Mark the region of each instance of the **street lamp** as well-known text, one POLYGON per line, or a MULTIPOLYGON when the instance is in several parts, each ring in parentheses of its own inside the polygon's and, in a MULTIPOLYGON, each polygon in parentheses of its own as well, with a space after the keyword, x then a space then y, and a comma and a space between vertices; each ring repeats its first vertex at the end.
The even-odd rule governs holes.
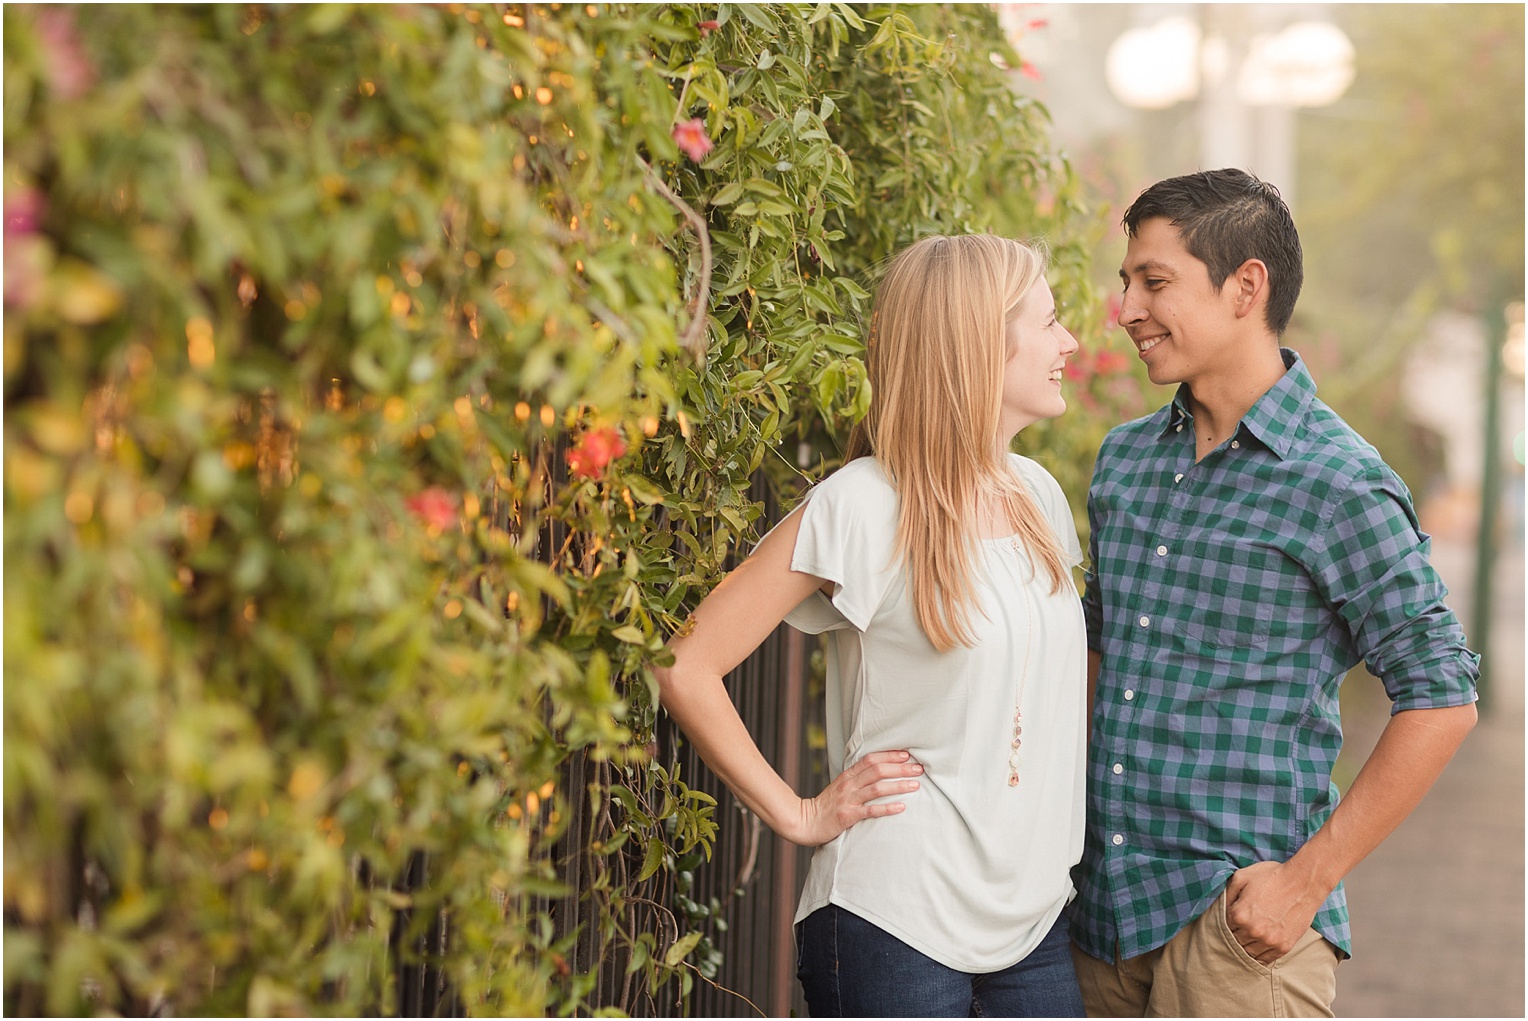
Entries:
POLYGON ((1354 76, 1354 47, 1341 28, 1326 22, 1307 21, 1292 24, 1275 34, 1258 35, 1252 40, 1237 83, 1237 92, 1244 103, 1256 106, 1318 107, 1332 104, 1346 91, 1354 76))
POLYGON ((1105 75, 1111 91, 1129 106, 1147 109, 1165 109, 1197 95, 1200 87, 1198 54, 1202 35, 1198 23, 1186 17, 1178 16, 1165 19, 1149 27, 1132 29, 1122 34, 1110 48, 1106 56, 1105 75))
POLYGON ((1106 81, 1116 97, 1131 107, 1160 110, 1197 97, 1200 109, 1200 160, 1202 169, 1253 165, 1262 177, 1279 187, 1287 203, 1293 205, 1294 178, 1293 109, 1334 103, 1352 82, 1354 47, 1339 27, 1323 21, 1300 21, 1273 32, 1250 34, 1243 25, 1248 9, 1233 5, 1208 6, 1204 24, 1180 15, 1122 33, 1106 55, 1106 81), (1252 135, 1252 111, 1261 112, 1261 130, 1252 135))

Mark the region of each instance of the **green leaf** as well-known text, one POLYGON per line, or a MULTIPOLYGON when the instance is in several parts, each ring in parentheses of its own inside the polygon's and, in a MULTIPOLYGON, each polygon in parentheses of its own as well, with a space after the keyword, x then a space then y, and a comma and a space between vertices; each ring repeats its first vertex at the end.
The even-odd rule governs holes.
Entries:
POLYGON ((737 182, 732 182, 720 189, 710 200, 710 204, 714 206, 724 206, 736 202, 744 193, 743 183, 737 182))
POLYGON ((656 838, 651 838, 648 842, 646 853, 643 865, 637 876, 636 881, 640 883, 654 875, 662 865, 666 852, 666 848, 663 842, 656 838))
POLYGON ((669 967, 676 967, 691 953, 701 940, 703 933, 698 930, 687 934, 671 945, 665 955, 665 964, 669 967))

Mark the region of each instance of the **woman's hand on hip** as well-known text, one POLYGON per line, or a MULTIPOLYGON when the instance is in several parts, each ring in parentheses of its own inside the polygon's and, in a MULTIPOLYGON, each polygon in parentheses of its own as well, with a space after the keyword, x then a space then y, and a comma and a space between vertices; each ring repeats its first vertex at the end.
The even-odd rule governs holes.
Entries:
POLYGON ((806 846, 818 846, 831 840, 852 826, 866 819, 898 814, 905 810, 905 803, 877 800, 918 790, 923 767, 905 749, 869 753, 844 770, 815 798, 801 800, 798 824, 782 834, 794 842, 806 846))

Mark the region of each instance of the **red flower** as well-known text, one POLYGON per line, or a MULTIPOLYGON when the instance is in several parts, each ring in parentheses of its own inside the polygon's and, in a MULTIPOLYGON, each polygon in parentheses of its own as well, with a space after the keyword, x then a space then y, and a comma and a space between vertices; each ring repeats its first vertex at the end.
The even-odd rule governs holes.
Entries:
POLYGON ((712 31, 719 29, 719 22, 716 20, 706 20, 698 23, 698 27, 703 37, 707 35, 712 31))
POLYGON ((1042 72, 1034 65, 1027 61, 1023 61, 1019 69, 1022 74, 1034 80, 1041 80, 1043 76, 1042 72))
POLYGON ((573 476, 592 479, 599 477, 609 463, 625 454, 627 446, 621 432, 613 427, 604 427, 586 432, 575 447, 567 452, 567 463, 573 476))
POLYGON ((692 119, 675 125, 672 131, 672 136, 682 151, 696 162, 700 162, 715 145, 706 133, 703 121, 699 118, 692 119))
POLYGON ((1035 30, 1044 28, 1048 26, 1048 20, 1043 18, 1030 20, 1026 25, 1026 30, 1035 30))
POLYGON ((405 507, 429 528, 435 530, 443 530, 456 524, 458 516, 455 495, 440 487, 431 487, 418 494, 405 500, 405 507))

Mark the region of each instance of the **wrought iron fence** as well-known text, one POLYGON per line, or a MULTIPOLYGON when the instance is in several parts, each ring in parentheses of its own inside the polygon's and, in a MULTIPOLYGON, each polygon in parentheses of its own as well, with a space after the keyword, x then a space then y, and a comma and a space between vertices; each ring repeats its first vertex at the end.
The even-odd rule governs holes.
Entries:
MULTIPOLYGON (((685 916, 684 902, 705 906, 685 928, 698 925, 721 955, 713 976, 698 974, 688 996, 672 981, 657 990, 646 989, 641 973, 628 974, 624 957, 602 944, 598 905, 579 895, 591 886, 599 869, 614 868, 631 877, 641 869, 641 849, 629 844, 616 854, 596 858, 588 849, 604 821, 592 814, 588 798, 569 797, 572 818, 557 848, 560 877, 571 895, 535 905, 552 919, 558 937, 576 936, 565 958, 571 972, 597 975, 587 1001, 640 1017, 805 1015, 795 975, 794 910, 810 852, 778 838, 731 796, 664 716, 658 725, 659 761, 677 761, 688 785, 716 797, 719 833, 709 862, 696 853, 673 872, 662 870, 645 882, 642 902, 626 905, 628 930, 658 932, 665 946, 680 934, 675 919, 685 916)), ((783 625, 724 680, 745 723, 764 754, 797 790, 815 790, 823 784, 824 758, 812 734, 821 734, 821 697, 813 697, 811 658, 816 642, 783 625)), ((417 940, 405 944, 406 917, 393 931, 398 1016, 461 1016, 462 1006, 439 969, 430 964, 450 937, 448 917, 442 916, 417 940)), ((563 790, 577 793, 610 782, 610 764, 576 754, 564 765, 563 790)), ((428 882, 428 861, 422 854, 414 859, 400 885, 411 890, 428 882)), ((779 509, 761 478, 755 482, 753 497, 765 504, 766 520, 778 520, 779 509)), ((568 536, 549 530, 540 538, 542 550, 560 550, 568 536)), ((507 527, 515 508, 494 507, 507 527)), ((555 451, 545 462, 554 473, 563 460, 555 451)))

